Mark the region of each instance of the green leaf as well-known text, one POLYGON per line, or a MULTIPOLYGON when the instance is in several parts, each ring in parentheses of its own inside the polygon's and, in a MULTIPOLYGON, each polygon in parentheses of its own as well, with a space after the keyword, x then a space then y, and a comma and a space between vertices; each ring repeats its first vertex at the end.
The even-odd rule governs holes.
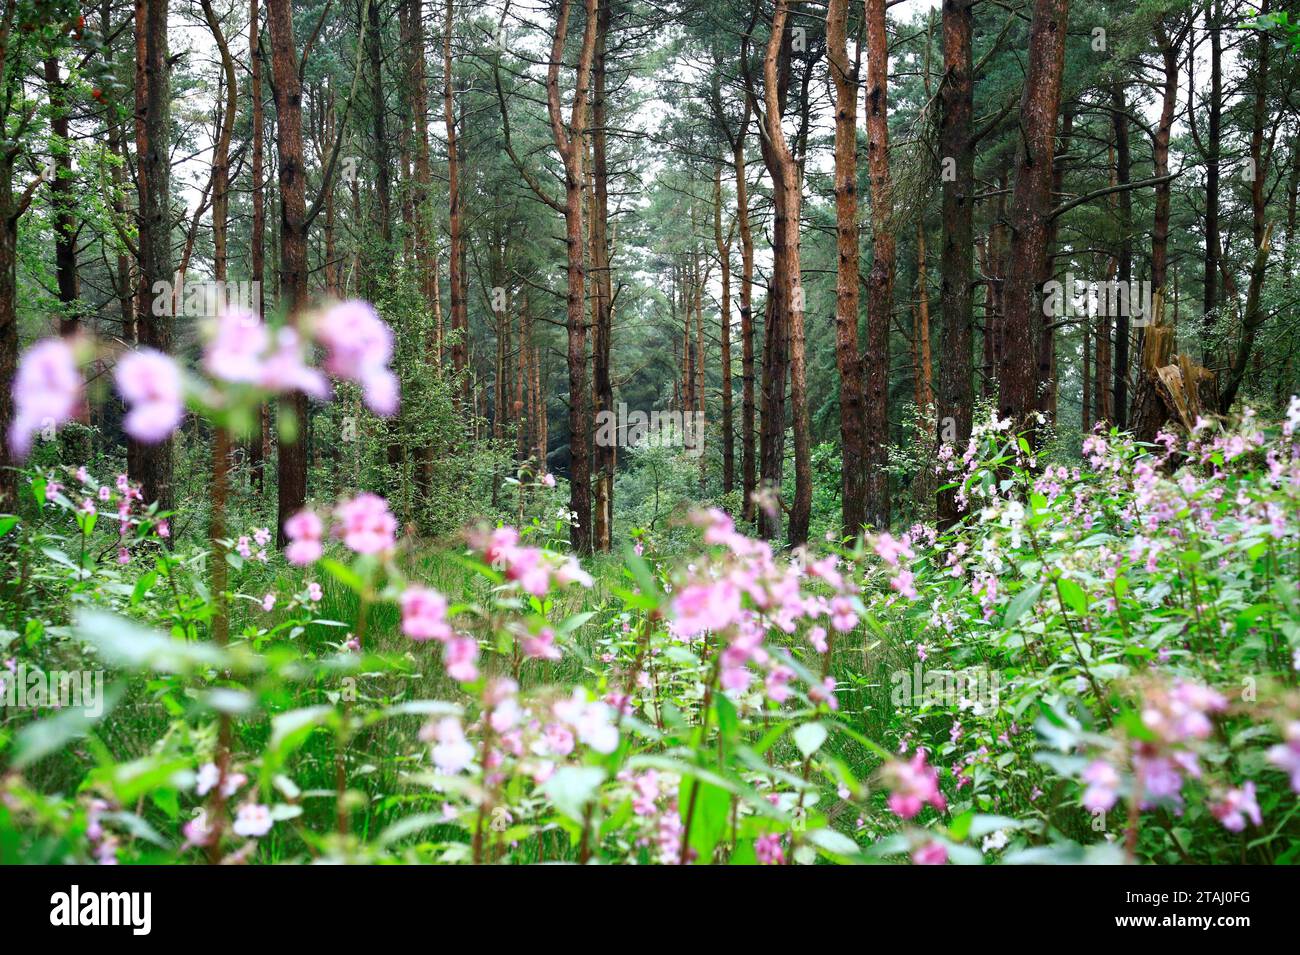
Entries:
POLYGON ((1024 588, 1011 600, 1004 615, 1002 626, 1008 628, 1014 626, 1023 614, 1037 602, 1042 590, 1042 583, 1035 583, 1024 588))
POLYGON ((601 767, 565 767, 558 770, 550 776, 542 786, 543 792, 559 811, 580 824, 583 820, 587 806, 605 778, 605 772, 601 767))
POLYGON ((1058 582, 1060 596, 1066 605, 1076 613, 1080 615, 1086 614, 1088 606, 1087 594, 1077 582, 1068 578, 1060 578, 1058 582))
POLYGON ((800 752, 806 759, 818 750, 825 741, 828 735, 826 728, 820 722, 812 722, 801 725, 792 733, 792 737, 800 752))
POLYGON ((365 585, 362 579, 352 569, 332 558, 322 558, 319 563, 328 573, 341 583, 358 594, 364 593, 365 585))

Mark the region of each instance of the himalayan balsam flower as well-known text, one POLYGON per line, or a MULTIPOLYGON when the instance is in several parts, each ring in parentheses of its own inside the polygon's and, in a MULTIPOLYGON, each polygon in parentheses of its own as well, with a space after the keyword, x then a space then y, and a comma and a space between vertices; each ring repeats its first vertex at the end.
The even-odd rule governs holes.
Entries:
POLYGON ((910 819, 916 816, 927 802, 939 811, 946 810, 946 800, 938 788, 938 770, 927 765, 925 750, 919 749, 909 762, 892 762, 886 766, 885 777, 892 791, 887 801, 890 810, 903 819, 910 819))
POLYGON ((1268 761, 1290 775, 1291 789, 1300 795, 1300 721, 1292 721, 1287 725, 1284 737, 1285 741, 1270 748, 1268 752, 1268 761))
POLYGON ((544 626, 538 634, 526 636, 522 642, 522 649, 526 656, 534 659, 557 660, 561 659, 562 654, 555 642, 556 636, 554 630, 544 626))
POLYGON ((23 352, 12 387, 14 414, 8 437, 13 454, 19 459, 25 458, 30 449, 33 435, 47 428, 56 428, 72 418, 81 399, 82 383, 73 349, 67 342, 61 339, 45 339, 23 352))
POLYGON ((322 554, 323 525, 319 516, 309 509, 304 509, 290 517, 284 524, 285 536, 291 540, 285 550, 286 559, 292 564, 299 566, 306 566, 319 559, 322 554))
POLYGON ((381 553, 394 549, 397 524, 395 517, 390 513, 385 499, 372 493, 366 492, 340 504, 334 513, 338 522, 335 528, 335 534, 340 537, 349 548, 359 554, 381 553))
POLYGON ((1228 790, 1222 801, 1210 804, 1211 811, 1227 830, 1238 833, 1244 831, 1247 817, 1255 827, 1262 824, 1262 817, 1255 795, 1255 786, 1253 781, 1246 781, 1240 789, 1234 788, 1228 790))
POLYGON ((230 383, 255 383, 261 374, 261 358, 268 346, 268 332, 260 317, 246 309, 233 308, 221 310, 204 352, 203 367, 213 378, 230 383))
POLYGON ((445 641, 452 637, 452 632, 447 620, 447 602, 444 596, 431 589, 412 585, 401 595, 402 631, 411 639, 419 641, 434 639, 445 641))
POLYGON ((315 330, 317 338, 327 350, 326 368, 330 373, 362 385, 366 406, 377 415, 388 416, 396 412, 398 400, 398 382, 387 366, 393 354, 393 334, 370 304, 352 299, 328 309, 319 319, 315 330))
POLYGON ((119 391, 130 408, 123 422, 124 429, 132 437, 146 444, 159 443, 172 434, 180 424, 184 413, 182 381, 180 368, 172 359, 160 352, 147 348, 128 353, 119 360, 115 372, 115 380, 119 391))
POLYGON ((1120 782, 1119 775, 1111 765, 1103 760, 1095 760, 1084 770, 1082 778, 1088 785, 1083 797, 1083 806, 1091 812, 1108 812, 1117 802, 1117 792, 1120 782))
POLYGON ((931 840, 914 850, 911 856, 913 863, 917 865, 945 865, 949 859, 946 847, 941 843, 931 840))
POLYGON ((753 845, 756 858, 760 865, 781 865, 784 861, 784 854, 781 844, 781 836, 777 833, 767 833, 756 838, 753 845))
POLYGON ((465 737, 460 721, 456 717, 448 716, 422 731, 422 738, 435 743, 432 753, 434 764, 440 772, 449 775, 456 775, 472 764, 475 750, 465 737))
POLYGON ((454 637, 446 641, 444 652, 444 664, 448 675, 459 682, 469 682, 475 680, 479 674, 476 665, 478 654, 477 641, 470 637, 454 637))
POLYGON ((236 834, 246 837, 254 838, 262 836, 269 832, 273 824, 269 808, 265 805, 250 803, 245 803, 239 807, 236 818, 232 828, 236 834))

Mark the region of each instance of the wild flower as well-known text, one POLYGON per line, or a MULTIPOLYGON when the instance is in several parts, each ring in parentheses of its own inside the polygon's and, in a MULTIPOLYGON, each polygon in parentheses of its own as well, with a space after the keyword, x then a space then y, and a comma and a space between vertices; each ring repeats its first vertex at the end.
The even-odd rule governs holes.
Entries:
POLYGON ((131 436, 144 443, 151 444, 164 440, 179 426, 184 414, 182 375, 179 366, 169 357, 153 349, 144 348, 126 354, 118 361, 115 371, 115 380, 119 391, 130 409, 123 422, 123 427, 131 436))
POLYGON ((63 339, 44 339, 23 352, 11 389, 14 403, 14 415, 8 436, 10 446, 17 459, 25 458, 31 447, 32 436, 45 428, 56 428, 72 418, 81 400, 83 386, 73 346, 63 339))

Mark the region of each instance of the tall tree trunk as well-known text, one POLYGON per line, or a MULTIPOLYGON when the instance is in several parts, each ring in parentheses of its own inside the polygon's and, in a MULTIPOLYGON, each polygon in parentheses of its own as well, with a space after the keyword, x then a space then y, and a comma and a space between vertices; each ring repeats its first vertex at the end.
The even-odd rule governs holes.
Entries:
MULTIPOLYGON (((264 316, 265 298, 263 288, 265 277, 265 199, 264 176, 264 114, 262 96, 262 57, 259 49, 260 45, 259 0, 250 0, 249 48, 250 96, 252 109, 250 277, 256 298, 253 306, 259 316, 264 316)), ((264 445, 267 438, 267 409, 264 405, 256 415, 249 441, 250 483, 259 490, 263 488, 265 465, 264 445)))
MULTIPOLYGON (((795 490, 787 537, 794 548, 807 542, 811 503, 810 430, 807 394, 804 324, 804 294, 801 282, 800 240, 801 176, 781 126, 782 75, 789 75, 789 0, 778 0, 764 61, 767 136, 763 139, 765 160, 773 180, 774 228, 772 288, 769 292, 769 344, 779 344, 788 353, 795 465, 795 490)), ((783 415, 778 415, 770 426, 767 403, 784 391, 784 368, 775 368, 770 380, 765 376, 764 433, 782 427, 783 415)), ((781 460, 769 460, 765 449, 765 462, 779 480, 781 460)), ((764 529, 771 535, 779 523, 779 514, 775 524, 769 516, 764 529)), ((764 477, 770 480, 773 475, 765 470, 764 477)))
POLYGON ((831 0, 827 16, 827 43, 829 67, 835 91, 834 179, 837 247, 835 334, 835 357, 840 378, 839 407, 842 454, 841 479, 841 526, 845 534, 858 534, 865 524, 866 487, 864 391, 858 337, 859 307, 859 260, 857 165, 857 99, 861 43, 857 58, 850 64, 847 52, 847 29, 849 0, 831 0))
MULTIPOLYGON (((1157 21, 1154 32, 1163 61, 1164 75, 1161 112, 1155 130, 1152 146, 1153 173, 1155 177, 1168 177, 1170 140, 1177 103, 1179 70, 1179 42, 1186 31, 1171 39, 1164 24, 1157 21)), ((1155 184, 1155 193, 1151 259, 1152 298, 1155 314, 1143 317, 1144 321, 1158 325, 1163 323, 1164 303, 1168 281, 1168 242, 1171 214, 1171 184, 1167 181, 1155 184)), ((1135 437, 1140 441, 1153 441, 1166 416, 1164 404, 1157 387, 1156 369, 1139 363, 1138 380, 1134 402, 1133 420, 1135 437)), ((1143 342, 1148 331, 1145 327, 1139 340, 1143 342)), ((1148 354, 1147 349, 1141 349, 1144 356, 1148 354)))
POLYGON ((892 310, 896 247, 892 218, 893 202, 889 150, 887 89, 888 85, 888 44, 885 0, 865 0, 867 69, 865 100, 869 172, 872 208, 873 262, 867 280, 868 306, 864 422, 866 485, 865 521, 878 528, 887 528, 890 514, 888 468, 889 423, 888 416, 889 329, 892 310))
POLYGON ((733 382, 731 348, 730 258, 731 244, 730 233, 724 238, 722 227, 722 166, 720 162, 715 168, 714 191, 714 235, 720 266, 721 293, 720 304, 720 354, 721 368, 723 492, 729 495, 735 487, 733 382))
MULTIPOLYGON (((16 301, 17 287, 17 243, 18 221, 21 214, 18 201, 14 195, 14 177, 17 148, 16 144, 0 146, 0 382, 4 383, 0 388, 0 511, 13 511, 17 497, 17 478, 13 466, 17 463, 10 447, 10 429, 14 419, 14 405, 11 384, 16 377, 19 347, 16 301)), ((0 51, 0 65, 4 60, 4 51, 0 51)))
MULTIPOLYGON (((1098 328, 1095 336, 1096 344, 1096 366, 1094 387, 1095 413, 1095 421, 1109 423, 1114 421, 1113 394, 1111 390, 1113 386, 1111 360, 1111 344, 1112 322, 1109 313, 1098 315, 1098 328)), ((1109 262, 1107 272, 1107 282, 1114 281, 1117 268, 1117 259, 1112 255, 1109 262)))
POLYGON ((462 219, 458 139, 453 94, 452 60, 453 18, 454 11, 453 0, 446 0, 444 22, 443 51, 443 91, 444 119, 447 144, 449 227, 450 234, 449 263, 451 353, 453 374, 460 379, 459 394, 462 407, 469 406, 468 356, 468 320, 465 278, 465 257, 462 232, 462 219))
MULTIPOLYGON (((1260 329, 1267 315, 1261 299, 1270 250, 1272 226, 1266 219, 1268 195, 1265 188, 1272 149, 1271 142, 1267 155, 1264 149, 1269 74, 1272 40, 1264 31, 1256 31, 1256 62, 1252 78, 1253 102, 1250 144, 1252 225, 1252 247, 1254 254, 1251 266, 1240 341, 1219 397, 1219 413, 1227 415, 1231 409, 1245 376, 1248 363, 1260 329)), ((1260 9, 1261 16, 1270 13, 1270 0, 1263 0, 1260 9)))
MULTIPOLYGON (((1039 409, 1049 423, 1055 423, 1058 392, 1058 385, 1055 326, 1055 317, 1044 315, 1042 309, 1037 309, 1034 316, 1037 323, 1038 389, 1039 409)), ((1060 135, 1060 151, 1053 157, 1052 196, 1063 195, 1065 172, 1064 157, 1068 154, 1073 133, 1073 113, 1067 108, 1062 115, 1060 135)), ((1040 290, 1054 276, 1059 219, 1051 216, 1047 225, 1043 254, 1037 285, 1040 290)), ((1065 294, 1072 294, 1072 289, 1065 294)))
POLYGON ((55 238, 55 267, 58 296, 62 310, 60 316, 60 335, 73 336, 79 330, 83 308, 80 301, 80 287, 76 248, 77 224, 73 194, 73 177, 66 81, 62 79, 58 57, 52 53, 44 58, 44 69, 50 102, 50 123, 53 136, 54 169, 49 184, 55 238))
POLYGON ((741 446, 742 455, 741 484, 744 499, 742 515, 748 521, 754 521, 754 496, 757 486, 754 331, 753 326, 752 301, 754 257, 754 244, 749 220, 748 191, 744 145, 751 114, 747 100, 737 133, 733 151, 733 162, 736 179, 736 214, 741 246, 742 266, 740 297, 741 373, 742 377, 741 446))
MULTIPOLYGON (((139 0, 136 10, 137 54, 143 61, 144 90, 137 90, 137 143, 140 222, 139 233, 141 295, 137 320, 139 344, 167 353, 172 351, 171 301, 159 302, 161 296, 171 297, 172 259, 170 200, 170 67, 167 42, 168 0, 139 0)), ((146 448, 130 438, 128 442, 128 461, 134 476, 140 480, 146 501, 157 501, 164 512, 174 506, 172 452, 172 438, 146 448)))
POLYGON ((569 392, 570 510, 576 515, 570 530, 571 545, 578 554, 588 554, 592 551, 590 461, 588 446, 590 431, 587 404, 585 289, 586 274, 583 221, 583 138, 586 128, 589 83, 597 31, 597 0, 585 0, 586 22, 575 77, 574 93, 568 123, 563 116, 559 79, 573 0, 561 0, 546 79, 548 111, 553 139, 564 166, 565 193, 564 208, 567 255, 567 357, 569 392))
POLYGON ((1014 428, 1033 431, 1031 416, 1036 404, 1037 378, 1034 348, 1021 345, 1034 341, 1034 331, 1041 316, 1041 288, 1036 286, 1046 247, 1048 218, 1050 214, 1055 126, 1060 97, 1069 6, 1069 0, 1035 0, 1030 30, 1028 63, 1019 110, 1020 144, 1016 151, 1015 176, 1010 212, 1011 237, 1005 270, 1006 276, 1004 301, 1007 348, 1000 364, 999 416, 1012 419, 1014 428))
MULTIPOLYGON (((1120 190, 1117 195, 1119 238, 1118 283, 1127 288, 1131 280, 1132 268, 1132 226, 1131 195, 1129 189, 1131 160, 1126 97, 1123 81, 1117 79, 1111 86, 1111 103, 1115 142, 1115 181, 1120 190)), ((1130 340, 1130 320, 1126 310, 1115 316, 1114 376, 1113 397, 1114 424, 1122 430, 1128 426, 1128 388, 1130 340)))
POLYGON ((926 257, 927 253, 924 222, 918 219, 916 231, 917 241, 917 280, 918 302, 917 314, 918 368, 920 384, 920 393, 919 410, 928 415, 934 402, 933 373, 930 322, 930 306, 926 257))
MULTIPOLYGON (((302 114, 302 94, 290 0, 267 0, 267 24, 271 42, 271 61, 278 130, 276 135, 280 205, 280 237, 279 300, 290 325, 296 328, 300 312, 306 307, 308 298, 307 221, 302 114)), ((282 399, 278 410, 280 439, 278 466, 278 515, 280 546, 284 544, 284 522, 305 505, 307 485, 307 461, 305 435, 307 420, 307 402, 305 394, 297 392, 282 399)))
POLYGON ((375 183, 377 201, 376 208, 379 230, 385 248, 375 264, 381 273, 386 269, 392 238, 391 181, 389 146, 386 125, 386 101, 384 91, 382 37, 379 15, 379 0, 370 0, 367 4, 368 28, 366 32, 367 49, 370 71, 372 122, 374 141, 375 183))
MULTIPOLYGON (((597 28, 592 67, 592 127, 590 131, 592 162, 592 212, 589 230, 591 239, 591 266, 593 270, 593 415, 603 410, 614 412, 611 364, 612 348, 613 296, 609 231, 607 146, 606 51, 611 24, 612 0, 598 0, 597 28)), ((607 552, 612 548, 616 447, 614 441, 595 447, 596 512, 594 521, 595 549, 607 552)))
MULTIPOLYGON (((1220 191, 1220 148, 1222 105, 1222 42, 1221 35, 1222 7, 1221 0, 1207 0, 1205 16, 1210 39, 1210 92, 1208 106, 1208 130, 1205 155, 1206 173, 1205 196, 1206 237, 1203 278, 1203 304, 1206 332, 1210 331, 1217 321, 1219 300, 1218 253, 1221 243, 1219 217, 1220 191)), ((1204 352, 1204 359, 1208 364, 1209 354, 1204 352)), ((1194 92, 1189 92, 1189 98, 1194 99, 1194 92)))

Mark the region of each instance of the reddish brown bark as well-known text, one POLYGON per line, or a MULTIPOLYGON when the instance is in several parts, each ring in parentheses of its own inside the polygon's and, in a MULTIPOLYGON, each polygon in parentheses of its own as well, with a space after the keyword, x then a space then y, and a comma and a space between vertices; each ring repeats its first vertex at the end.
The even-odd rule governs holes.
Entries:
POLYGON ((1041 289, 1037 285, 1046 249, 1048 219, 1050 215, 1055 126, 1060 97, 1069 0, 1035 0, 1030 30, 1028 63, 1019 110, 1020 142, 1016 152, 1015 177, 1009 214, 1011 233, 1005 269, 1005 335, 1008 346, 1001 358, 999 373, 999 416, 1012 419, 1014 428, 1033 431, 1031 413, 1035 410, 1038 387, 1034 335, 1041 313, 1041 289))
POLYGON ((896 248, 892 220, 892 189, 890 167, 887 98, 888 72, 888 47, 886 27, 886 0, 865 0, 867 68, 865 99, 869 176, 872 206, 873 262, 867 280, 867 305, 868 323, 865 362, 864 432, 866 479, 865 520, 877 528, 887 528, 889 520, 888 444, 889 440, 888 409, 889 327, 893 301, 896 248))
MULTIPOLYGON (((137 171, 140 217, 139 229, 140 289, 137 323, 139 344, 170 354, 172 342, 171 302, 156 302, 161 295, 169 297, 172 278, 171 218, 169 206, 170 160, 169 140, 170 72, 167 41, 168 0, 139 0, 136 10, 138 68, 142 69, 144 89, 137 89, 137 171)), ((146 501, 157 501, 164 511, 173 508, 172 439, 146 447, 131 439, 128 443, 128 465, 134 478, 140 480, 146 501)))
POLYGON ((567 255, 567 359, 569 386, 570 509, 576 516, 569 532, 573 550, 583 555, 592 551, 590 465, 588 446, 590 427, 587 404, 585 293, 586 269, 583 236, 583 157, 582 138, 586 129, 589 83, 597 30, 597 0, 585 0, 586 22, 577 66, 572 104, 567 123, 563 114, 559 79, 573 0, 561 0, 546 81, 548 113, 554 143, 564 165, 565 194, 564 209, 567 255))
MULTIPOLYGON (((598 0, 596 36, 592 62, 592 126, 590 131, 591 165, 590 265, 593 272, 593 348, 593 416, 602 411, 614 411, 611 367, 613 312, 611 257, 608 223, 608 176, 606 129, 606 51, 611 22, 611 0, 598 0)), ((615 444, 610 442, 595 446, 594 456, 595 510, 593 524, 595 549, 608 552, 612 546, 614 504, 615 444)))
POLYGON ((449 266, 451 354, 453 372, 460 380, 460 398, 463 407, 469 403, 468 356, 468 322, 465 259, 463 239, 458 141, 453 94, 452 59, 453 17, 453 0, 446 0, 444 22, 443 51, 443 107, 447 145, 449 224, 450 239, 449 252, 449 266))
POLYGON ((722 452, 723 492, 729 494, 734 490, 735 481, 734 442, 734 407, 731 344, 730 263, 731 233, 724 238, 722 227, 722 167, 720 163, 715 168, 714 191, 714 238, 720 265, 721 294, 720 307, 720 344, 722 419, 722 452))
MULTIPOLYGON (((259 0, 250 0, 249 50, 250 92, 252 111, 250 277, 256 291, 256 301, 252 304, 259 316, 264 315, 265 243, 264 134, 264 113, 262 97, 262 59, 259 49, 260 26, 259 19, 259 0)), ((249 442, 250 482, 260 490, 263 486, 267 443, 269 439, 266 417, 268 412, 264 406, 256 416, 249 442)))
POLYGON ((829 67, 835 91, 834 177, 837 249, 835 336, 836 363, 840 378, 839 409, 842 456, 841 479, 841 525, 845 534, 857 534, 865 524, 866 479, 862 363, 858 340, 859 300, 858 192, 857 187, 857 98, 859 61, 850 62, 847 53, 847 27, 849 0, 831 0, 827 16, 827 47, 829 67))
MULTIPOLYGON (((781 125, 782 76, 789 76, 789 0, 778 0, 764 61, 765 118, 767 134, 763 141, 765 162, 773 180, 774 226, 772 287, 769 291, 768 346, 782 346, 788 352, 795 465, 795 491, 789 519, 788 538, 791 546, 799 546, 807 542, 811 503, 810 430, 808 413, 804 329, 804 294, 801 282, 800 241, 801 175, 781 125)), ((784 368, 775 368, 770 378, 765 375, 764 435, 782 425, 783 415, 768 415, 768 402, 776 403, 776 392, 784 393, 784 368)), ((781 459, 768 454, 765 440, 764 477, 770 481, 774 475, 779 483, 781 459)), ((780 522, 766 514, 759 528, 772 537, 780 522)))
MULTIPOLYGON (((267 23, 271 44, 271 60, 277 120, 277 148, 280 200, 280 302, 290 325, 296 326, 300 311, 307 306, 308 290, 307 234, 308 228, 305 189, 304 149, 302 130, 302 93, 290 0, 267 0, 267 23)), ((281 436, 277 477, 279 534, 283 545, 283 524, 306 503, 307 467, 305 432, 307 421, 307 403, 304 395, 299 392, 282 399, 279 409, 281 436), (286 423, 295 434, 292 439, 286 438, 286 423)))

